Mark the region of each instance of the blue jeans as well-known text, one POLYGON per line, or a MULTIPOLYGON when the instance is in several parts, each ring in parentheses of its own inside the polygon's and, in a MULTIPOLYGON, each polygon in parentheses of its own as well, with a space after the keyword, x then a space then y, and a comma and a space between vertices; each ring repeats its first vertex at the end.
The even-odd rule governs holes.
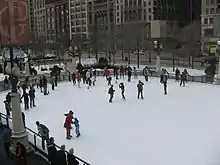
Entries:
POLYGON ((75 126, 75 131, 76 135, 79 135, 80 134, 79 127, 78 125, 76 128, 75 126))

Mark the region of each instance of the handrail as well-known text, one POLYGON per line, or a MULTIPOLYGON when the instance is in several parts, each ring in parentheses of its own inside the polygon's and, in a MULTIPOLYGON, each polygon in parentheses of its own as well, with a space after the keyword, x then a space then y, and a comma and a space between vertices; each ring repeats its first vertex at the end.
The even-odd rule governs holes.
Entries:
MULTIPOLYGON (((34 144, 32 144, 32 142, 30 141, 28 142, 35 146, 36 147, 37 147, 36 136, 42 139, 42 138, 39 134, 27 127, 25 127, 26 129, 27 130, 32 133, 34 134, 34 144)), ((12 121, 12 118, 11 117, 4 114, 0 112, 0 124, 2 124, 2 119, 5 119, 6 120, 6 124, 10 124, 7 122, 8 119, 12 121)), ((91 165, 91 164, 78 157, 74 155, 76 159, 85 165, 91 165)), ((55 143, 55 147, 59 149, 61 149, 61 147, 56 144, 55 143)), ((38 149, 45 153, 45 150, 41 150, 39 147, 38 149)), ((68 151, 65 151, 66 154, 68 154, 68 151)), ((8 127, 10 126, 8 125, 7 125, 8 127)))

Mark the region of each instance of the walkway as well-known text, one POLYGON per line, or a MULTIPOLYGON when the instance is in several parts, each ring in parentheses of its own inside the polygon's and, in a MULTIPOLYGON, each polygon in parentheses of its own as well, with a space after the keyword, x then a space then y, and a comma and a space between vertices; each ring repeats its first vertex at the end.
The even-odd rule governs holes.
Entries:
MULTIPOLYGON (((30 165, 48 165, 48 163, 43 159, 39 156, 35 155, 32 151, 32 153, 28 154, 27 160, 27 164, 30 165)), ((0 162, 1 162, 0 164, 5 165, 15 165, 15 159, 9 160, 6 155, 4 151, 3 144, 2 140, 0 140, 0 162)), ((1 134, 1 129, 0 132, 1 134)))

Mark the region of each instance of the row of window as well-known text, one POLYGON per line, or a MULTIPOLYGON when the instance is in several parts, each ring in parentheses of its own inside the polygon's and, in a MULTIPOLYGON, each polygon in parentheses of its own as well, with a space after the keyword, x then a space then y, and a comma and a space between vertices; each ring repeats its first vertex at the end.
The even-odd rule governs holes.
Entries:
POLYGON ((204 18, 203 20, 203 24, 213 24, 214 20, 214 18, 204 18))
POLYGON ((86 13, 77 13, 79 14, 75 13, 71 15, 71 19, 77 19, 86 18, 86 13))
POLYGON ((216 8, 206 8, 206 14, 211 14, 220 13, 220 8, 218 7, 216 8))
POLYGON ((220 3, 220 0, 206 0, 206 5, 213 5, 217 3, 220 3))
POLYGON ((80 27, 73 28, 72 26, 72 32, 87 32, 87 28, 84 26, 80 27))

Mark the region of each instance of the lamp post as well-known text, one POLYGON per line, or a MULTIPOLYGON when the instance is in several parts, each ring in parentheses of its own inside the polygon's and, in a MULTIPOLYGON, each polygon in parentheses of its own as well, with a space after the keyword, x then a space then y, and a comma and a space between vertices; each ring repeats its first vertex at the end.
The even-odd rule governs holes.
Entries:
MULTIPOLYGON (((220 82, 220 57, 219 60, 218 68, 217 79, 217 83, 219 86, 220 82)), ((216 49, 219 57, 220 55, 220 40, 218 40, 217 43, 217 49, 216 49)))
POLYGON ((15 62, 15 64, 13 64, 13 55, 13 47, 10 48, 10 59, 11 64, 9 64, 6 68, 6 73, 8 73, 11 77, 11 82, 12 86, 11 93, 12 111, 12 149, 11 147, 13 154, 15 151, 17 142, 19 142, 23 144, 27 150, 28 152, 29 150, 28 135, 24 126, 22 118, 22 113, 20 103, 20 97, 18 92, 17 91, 18 78, 20 75, 20 69, 15 62))
POLYGON ((154 49, 157 53, 156 66, 156 72, 159 73, 161 69, 160 62, 160 53, 162 49, 162 44, 158 41, 155 40, 154 43, 154 49))

